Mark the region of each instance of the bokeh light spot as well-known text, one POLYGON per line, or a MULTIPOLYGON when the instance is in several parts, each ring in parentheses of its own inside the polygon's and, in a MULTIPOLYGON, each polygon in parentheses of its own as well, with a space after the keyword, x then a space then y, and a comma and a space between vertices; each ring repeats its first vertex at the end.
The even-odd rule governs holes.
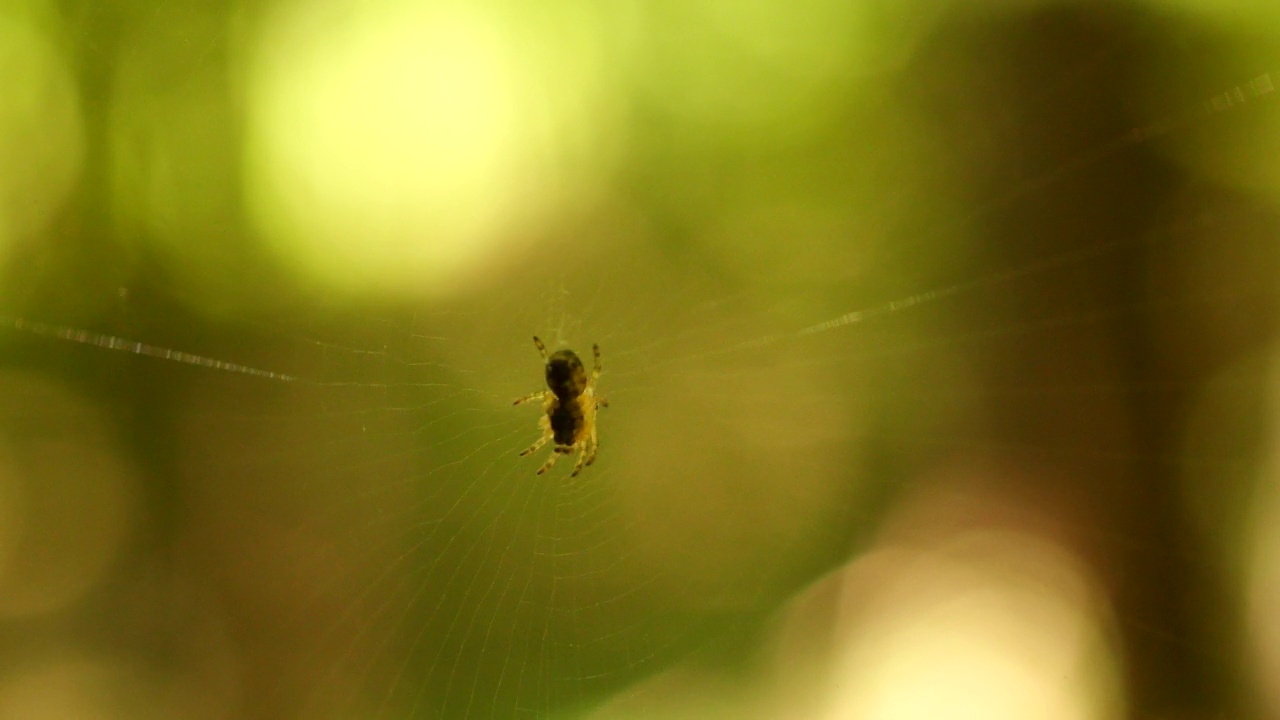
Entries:
POLYGON ((436 292, 472 273, 567 196, 565 181, 577 171, 570 158, 600 159, 600 154, 575 152, 576 146, 592 139, 569 131, 595 115, 598 103, 597 66, 589 33, 571 31, 589 20, 570 13, 552 14, 557 20, 524 25, 497 8, 475 3, 338 2, 294 3, 264 22, 251 71, 247 177, 251 208, 257 226, 289 261, 320 282, 352 288, 436 292))
POLYGON ((1082 720, 1120 717, 1121 711, 1115 662, 1105 651, 1097 604, 1076 562, 1052 544, 1011 532, 974 532, 962 534, 935 552, 907 555, 885 564, 889 577, 872 589, 872 601, 853 625, 851 641, 837 670, 829 718, 855 717, 870 720, 994 720, 1036 717, 1048 720, 1082 720))

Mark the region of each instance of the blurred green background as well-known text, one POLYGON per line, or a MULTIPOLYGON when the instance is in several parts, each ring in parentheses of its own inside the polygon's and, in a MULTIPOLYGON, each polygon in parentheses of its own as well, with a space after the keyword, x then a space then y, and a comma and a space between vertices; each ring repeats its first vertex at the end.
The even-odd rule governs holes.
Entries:
POLYGON ((112 718, 1280 718, 1280 489, 1273 443, 1280 177, 1280 5, 1262 0, 1130 2, 668 2, 325 0, 88 3, 0 0, 0 718, 112 718), (576 478, 516 454, 537 438, 537 410, 510 404, 543 383, 532 336, 604 358, 600 461, 576 478))

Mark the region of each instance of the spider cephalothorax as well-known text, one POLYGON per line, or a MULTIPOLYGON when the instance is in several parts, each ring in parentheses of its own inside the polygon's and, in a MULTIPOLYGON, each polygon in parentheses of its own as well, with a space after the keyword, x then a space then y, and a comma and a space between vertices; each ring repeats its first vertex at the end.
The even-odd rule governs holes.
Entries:
POLYGON ((596 426, 597 407, 607 407, 609 402, 595 393, 595 385, 602 371, 599 347, 593 344, 594 367, 589 377, 580 359, 572 350, 562 349, 549 356, 543 342, 535 336, 533 340, 544 360, 546 382, 549 389, 529 394, 515 400, 515 406, 533 400, 542 400, 544 413, 539 423, 544 433, 539 440, 519 455, 523 456, 533 453, 552 439, 555 444, 551 456, 536 473, 542 474, 552 467, 560 455, 579 451, 579 457, 570 476, 576 476, 584 466, 594 462, 598 445, 596 426))
POLYGON ((576 353, 568 349, 564 349, 556 352, 547 359, 545 367, 546 383, 556 397, 563 401, 568 401, 580 396, 587 387, 588 381, 584 366, 576 353))

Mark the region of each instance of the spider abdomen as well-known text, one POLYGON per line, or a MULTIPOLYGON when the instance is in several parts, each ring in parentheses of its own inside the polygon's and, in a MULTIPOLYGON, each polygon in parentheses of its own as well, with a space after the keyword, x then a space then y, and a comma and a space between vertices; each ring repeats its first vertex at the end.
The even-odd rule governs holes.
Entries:
POLYGON ((580 431, 584 425, 584 415, 579 403, 575 402, 561 403, 549 413, 549 417, 554 441, 557 445, 572 445, 577 441, 580 431))

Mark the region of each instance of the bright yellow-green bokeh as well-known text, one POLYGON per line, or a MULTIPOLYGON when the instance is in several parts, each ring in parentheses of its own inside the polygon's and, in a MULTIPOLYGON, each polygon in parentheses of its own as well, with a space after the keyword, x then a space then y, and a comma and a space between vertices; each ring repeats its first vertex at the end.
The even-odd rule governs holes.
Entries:
POLYGON ((73 78, 52 34, 51 11, 37 3, 8 3, 0 7, 0 262, 4 261, 12 247, 41 233, 62 205, 79 177, 83 152, 83 134, 79 100, 73 78))
POLYGON ((589 179, 608 153, 601 147, 607 94, 602 83, 600 41, 593 17, 566 5, 548 4, 527 17, 493 2, 336 1, 287 3, 266 17, 259 28, 248 73, 247 190, 251 215, 260 232, 288 261, 313 280, 354 290, 440 292, 450 289, 538 230, 539 221, 590 194, 589 179))

